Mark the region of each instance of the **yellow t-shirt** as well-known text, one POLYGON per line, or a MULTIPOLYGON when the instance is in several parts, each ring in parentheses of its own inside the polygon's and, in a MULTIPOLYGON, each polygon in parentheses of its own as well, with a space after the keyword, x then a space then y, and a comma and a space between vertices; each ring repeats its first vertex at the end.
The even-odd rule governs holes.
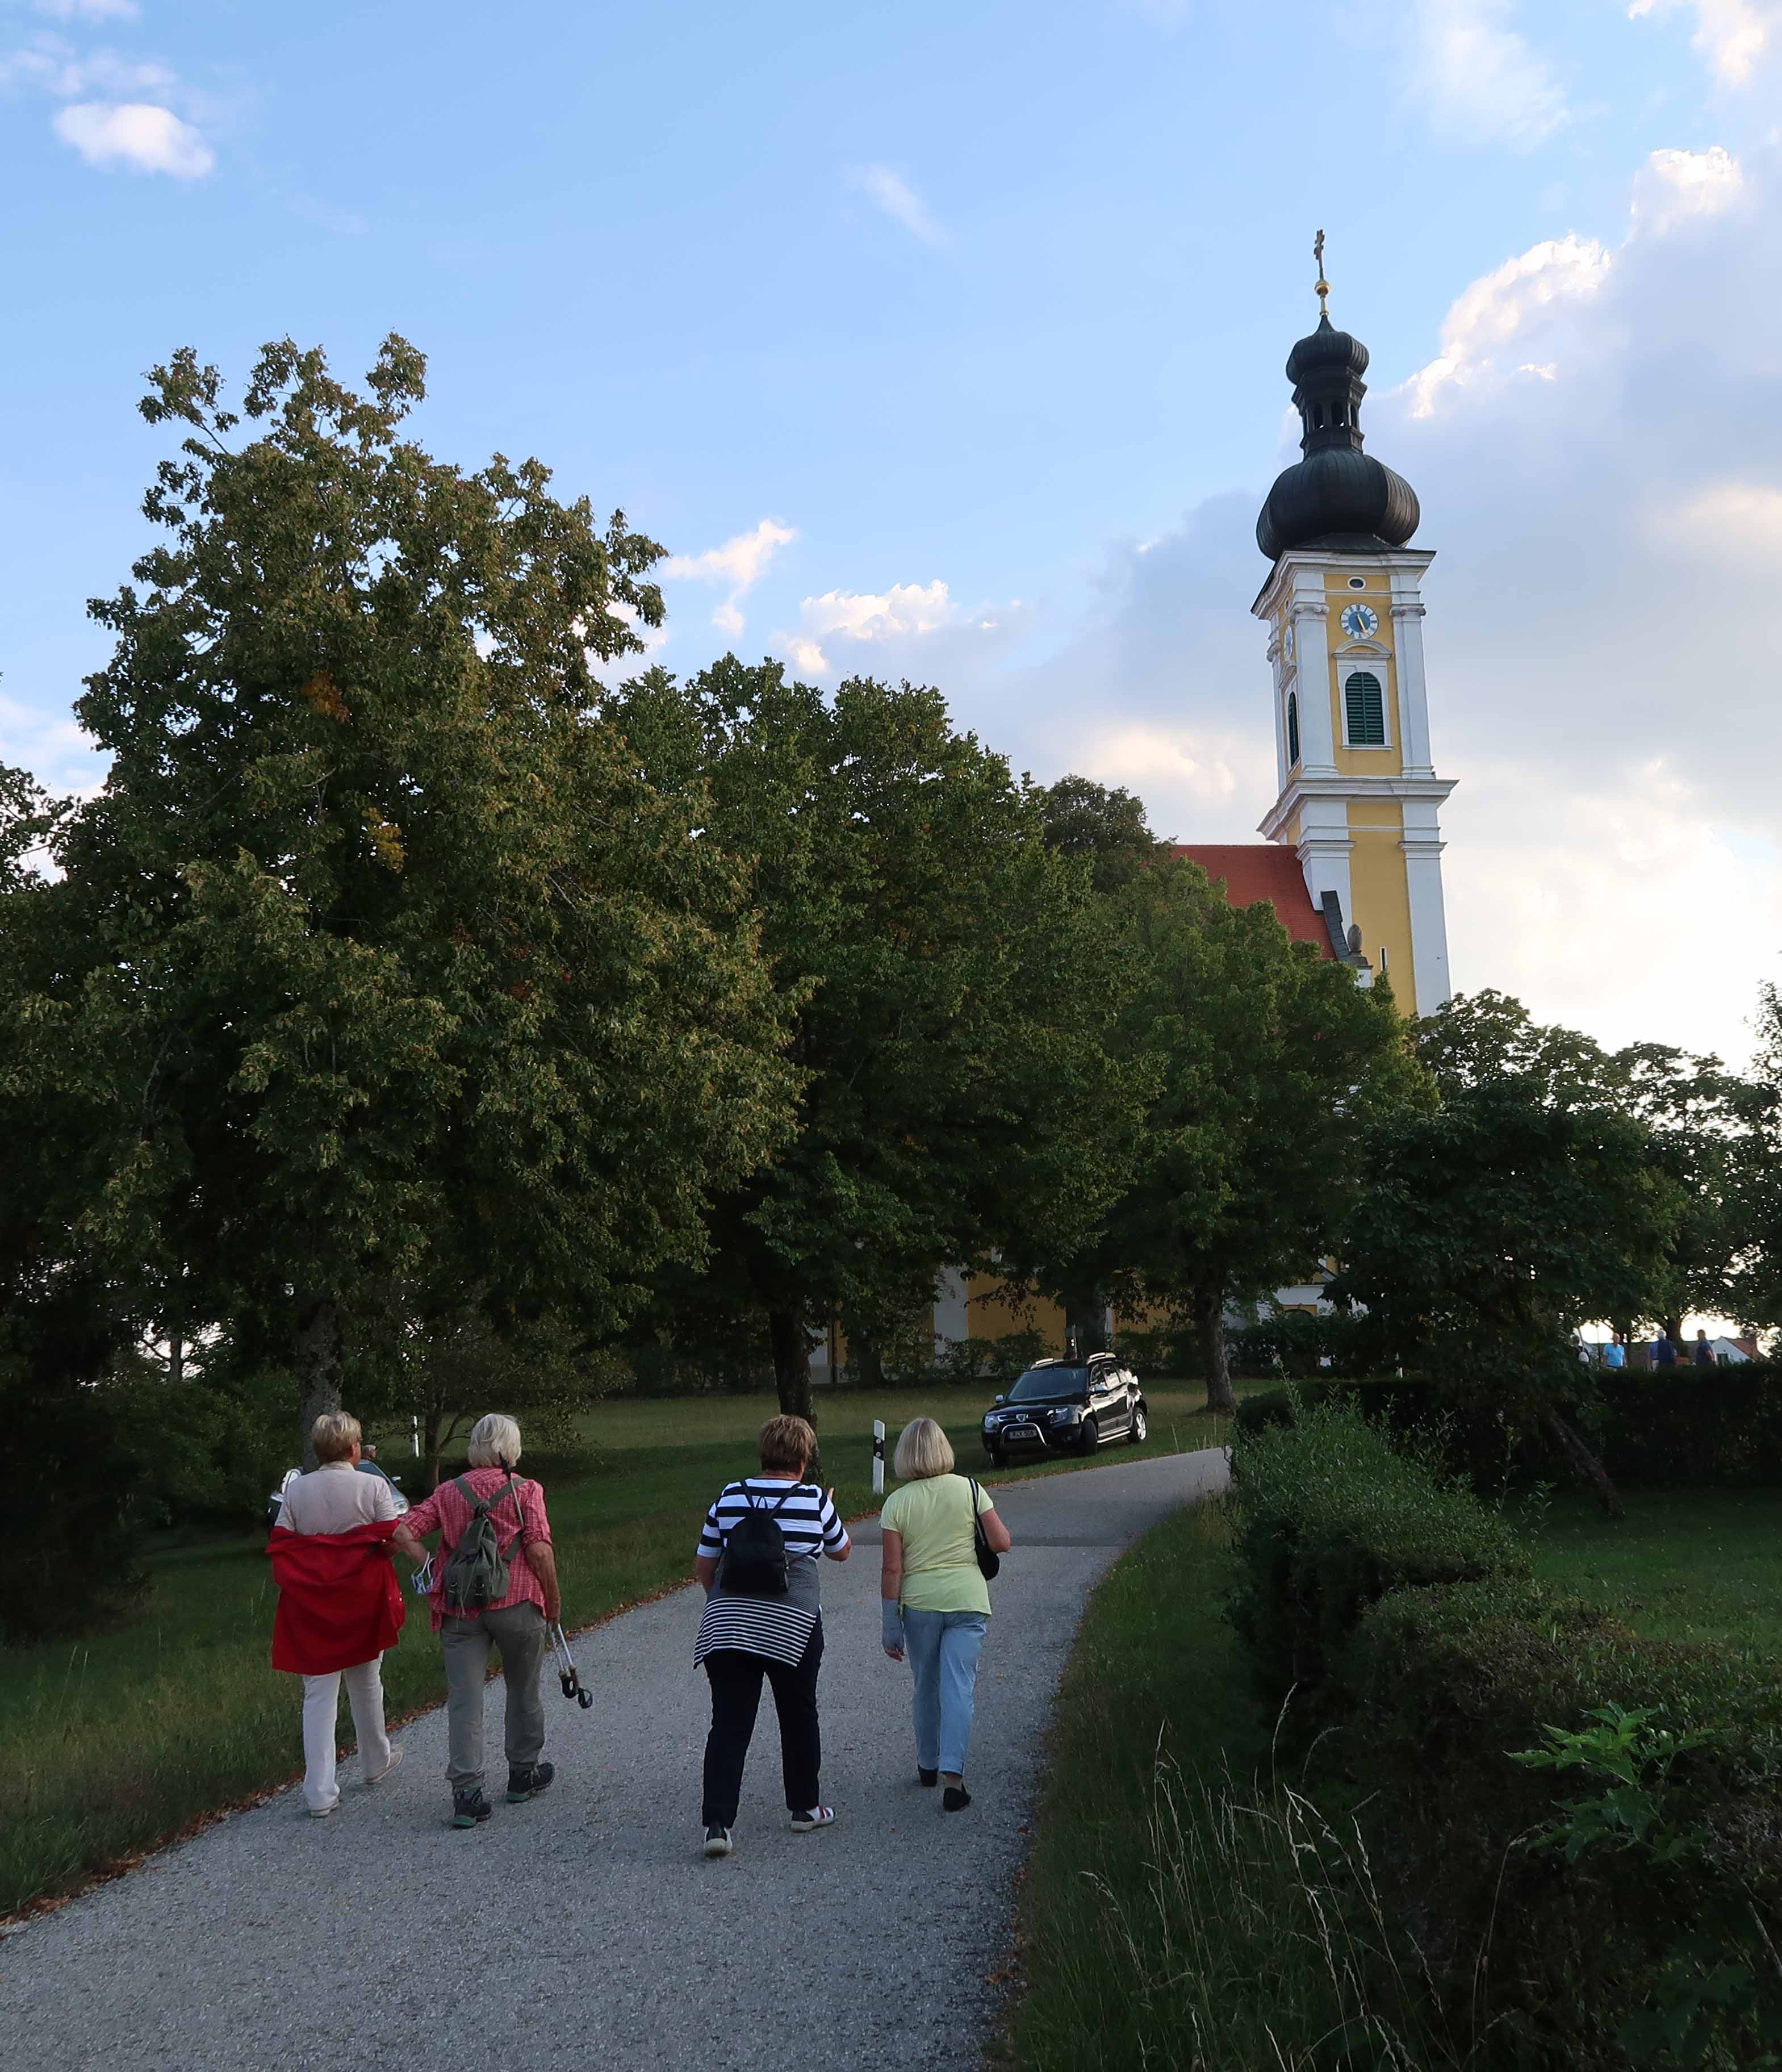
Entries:
MULTIPOLYGON (((972 1506, 968 1479, 956 1474, 905 1482, 887 1498, 881 1515, 881 1528, 897 1531, 902 1538, 905 1564, 900 1601, 905 1610, 988 1614, 992 1609, 986 1581, 976 1565, 972 1506)), ((993 1500, 979 1486, 975 1509, 979 1514, 993 1509, 993 1500)))

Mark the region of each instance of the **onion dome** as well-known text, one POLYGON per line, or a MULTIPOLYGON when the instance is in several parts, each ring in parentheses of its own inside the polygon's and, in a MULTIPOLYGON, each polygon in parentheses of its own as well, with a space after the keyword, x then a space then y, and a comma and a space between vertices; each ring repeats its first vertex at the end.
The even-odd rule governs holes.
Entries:
POLYGON ((1258 545, 1271 561, 1293 547, 1307 546, 1335 551, 1370 552, 1406 545, 1415 531, 1420 516, 1416 495, 1402 477, 1365 452, 1357 418, 1369 355, 1360 341, 1334 327, 1324 313, 1316 331, 1294 345, 1285 368, 1304 426, 1302 460, 1281 474, 1270 491, 1257 524, 1258 545))

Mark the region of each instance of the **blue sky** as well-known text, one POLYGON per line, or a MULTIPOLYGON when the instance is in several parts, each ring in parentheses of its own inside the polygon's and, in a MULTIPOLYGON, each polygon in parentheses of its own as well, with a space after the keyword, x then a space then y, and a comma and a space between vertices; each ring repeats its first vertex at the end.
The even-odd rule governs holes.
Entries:
POLYGON ((170 0, 16 0, 0 14, 9 413, 0 454, 0 754, 61 784, 93 781, 68 709, 101 649, 83 603, 121 580, 144 534, 136 504, 162 443, 134 414, 141 371, 183 342, 237 374, 268 337, 321 343, 349 375, 396 328, 430 356, 423 437, 455 459, 537 453, 566 492, 618 505, 671 549, 665 665, 688 670, 725 648, 790 655, 823 681, 856 668, 937 682, 966 722, 1042 778, 1072 767, 1141 790, 1166 832, 1246 840, 1274 789, 1267 669, 1246 606, 1265 569, 1249 534, 1259 496, 1290 454, 1282 360, 1312 316, 1311 233, 1328 230, 1333 313, 1372 348, 1369 444, 1419 487, 1435 564, 1427 629, 1437 765, 1457 779, 1447 865, 1457 982, 1501 985, 1612 1041, 1647 1036, 1739 1052, 1759 978, 1782 976, 1782 852, 1776 843, 1782 632, 1782 0, 1353 0, 1353 4, 651 6, 312 5, 301 10, 170 0))

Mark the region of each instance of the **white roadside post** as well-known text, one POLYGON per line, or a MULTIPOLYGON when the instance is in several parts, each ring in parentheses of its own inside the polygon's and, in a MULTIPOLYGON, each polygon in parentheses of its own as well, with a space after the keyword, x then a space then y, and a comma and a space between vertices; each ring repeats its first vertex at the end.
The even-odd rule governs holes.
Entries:
POLYGON ((412 1430, 412 1455, 417 1461, 420 1457, 420 1449, 418 1431, 418 1416, 412 1416, 411 1420, 412 1430))
POLYGON ((882 1496, 885 1492, 885 1426, 882 1420, 875 1420, 873 1425, 873 1490, 875 1496, 882 1496))

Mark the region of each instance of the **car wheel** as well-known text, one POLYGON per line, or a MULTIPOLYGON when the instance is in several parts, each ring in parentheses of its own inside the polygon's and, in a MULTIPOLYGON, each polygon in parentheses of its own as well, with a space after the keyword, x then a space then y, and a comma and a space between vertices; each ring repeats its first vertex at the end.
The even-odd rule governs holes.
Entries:
POLYGON ((1131 1443, 1136 1445, 1142 1445, 1146 1442, 1148 1434, 1148 1413, 1143 1404, 1134 1406, 1131 1416, 1130 1434, 1131 1443))
POLYGON ((987 1445, 984 1449, 992 1466, 1000 1469, 1006 1466, 1006 1455, 1003 1449, 987 1445))
POLYGON ((1092 1454, 1098 1449, 1100 1439, 1098 1423, 1093 1416, 1083 1420, 1080 1429, 1079 1444, 1080 1450, 1086 1454, 1092 1454))

